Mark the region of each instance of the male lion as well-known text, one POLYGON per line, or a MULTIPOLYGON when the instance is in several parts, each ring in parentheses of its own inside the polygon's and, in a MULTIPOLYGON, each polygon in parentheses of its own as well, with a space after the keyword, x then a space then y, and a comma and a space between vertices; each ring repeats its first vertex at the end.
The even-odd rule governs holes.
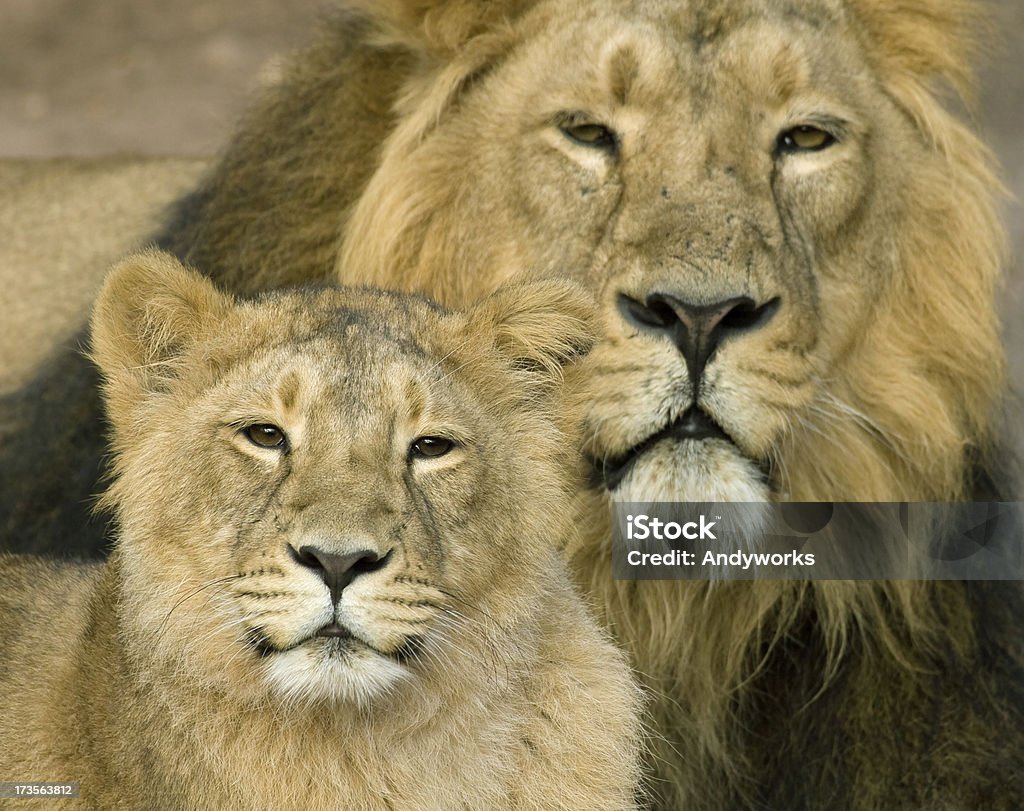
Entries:
POLYGON ((152 253, 130 258, 113 271, 96 304, 92 337, 113 427, 116 480, 106 498, 118 516, 119 542, 106 564, 63 566, 35 558, 1 557, 0 775, 5 779, 80 781, 83 808, 236 809, 631 809, 639 771, 638 697, 625 660, 583 608, 551 540, 571 530, 565 440, 552 426, 550 408, 561 361, 589 341, 586 296, 562 281, 502 290, 465 315, 443 311, 427 300, 369 290, 280 293, 240 304, 168 257, 152 253))
MULTIPOLYGON (((335 277, 431 293, 454 305, 479 298, 525 268, 574 277, 597 293, 603 305, 604 338, 580 370, 576 412, 593 485, 580 494, 581 542, 566 550, 573 569, 655 693, 661 748, 652 755, 662 806, 669 809, 856 808, 1019 808, 1024 806, 1024 675, 1019 584, 911 583, 722 584, 615 583, 609 571, 610 500, 951 500, 995 496, 1003 485, 996 418, 1006 383, 993 297, 999 277, 1002 234, 992 203, 998 188, 985 147, 943 105, 947 88, 966 89, 976 3, 962 0, 380 0, 354 1, 247 119, 220 161, 166 222, 158 241, 245 294, 299 280, 335 277)), ((89 491, 69 492, 63 480, 96 439, 88 400, 50 399, 41 425, 9 417, 1 493, 12 502, 8 530, 31 537, 37 516, 78 522, 89 491), (62 471, 51 496, 41 499, 39 460, 62 471)), ((55 360, 6 411, 39 411, 39 391, 59 391, 69 377, 55 360)))

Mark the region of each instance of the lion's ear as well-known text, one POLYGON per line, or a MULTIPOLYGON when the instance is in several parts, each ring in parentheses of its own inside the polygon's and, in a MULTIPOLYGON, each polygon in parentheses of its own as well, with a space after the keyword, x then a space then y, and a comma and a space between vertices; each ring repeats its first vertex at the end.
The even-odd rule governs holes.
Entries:
POLYGON ((147 251, 126 258, 113 267, 107 276, 94 306, 91 322, 91 355, 105 377, 108 406, 113 416, 123 406, 128 407, 146 392, 161 389, 174 374, 176 362, 188 346, 202 334, 207 327, 226 315, 233 305, 232 299, 219 292, 208 279, 185 267, 172 256, 158 251, 147 251))
POLYGON ((490 342, 506 360, 516 368, 538 370, 550 378, 560 378, 563 366, 587 353, 596 339, 596 306, 592 297, 581 287, 569 281, 550 279, 507 285, 483 300, 469 312, 471 329, 484 340, 490 342))
POLYGON ((534 0, 345 0, 345 5, 373 21, 387 42, 415 50, 453 54, 471 38, 505 20, 533 4, 534 0))

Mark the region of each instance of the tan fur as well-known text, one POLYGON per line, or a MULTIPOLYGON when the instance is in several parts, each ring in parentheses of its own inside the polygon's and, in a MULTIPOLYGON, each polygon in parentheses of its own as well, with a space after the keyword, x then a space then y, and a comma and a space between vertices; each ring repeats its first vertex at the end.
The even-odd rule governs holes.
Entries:
POLYGON ((81 780, 81 799, 67 807, 193 809, 625 809, 633 807, 639 752, 638 697, 626 664, 576 598, 550 539, 571 532, 565 440, 552 426, 550 407, 562 364, 589 342, 590 304, 576 288, 558 281, 503 290, 467 314, 445 312, 425 300, 370 291, 287 292, 252 303, 238 303, 164 254, 149 253, 130 258, 113 270, 98 298, 92 326, 94 355, 101 368, 114 435, 117 478, 107 497, 121 525, 117 549, 105 565, 73 567, 8 556, 1 560, 0 624, 4 627, 0 692, 0 775, 16 780, 81 780), (344 588, 335 609, 323 579, 289 553, 311 545, 337 553, 370 549, 382 559, 344 588), (260 447, 244 436, 246 425, 277 424, 288 438, 287 450, 260 447), (458 440, 450 452, 437 458, 410 456, 416 438, 440 435, 458 440), (345 641, 312 636, 335 619, 355 636, 345 641))
POLYGON ((578 497, 580 539, 566 550, 571 567, 660 699, 653 711, 665 744, 653 754, 664 808, 1020 808, 1022 788, 1020 588, 921 583, 721 584, 614 583, 609 572, 609 501, 617 499, 954 500, 981 494, 998 461, 996 416, 1006 384, 994 306, 1003 240, 992 202, 999 190, 986 148, 941 103, 948 87, 966 91, 979 4, 963 0, 716 0, 632 2, 352 0, 358 16, 343 16, 292 68, 281 88, 260 104, 211 175, 165 231, 166 243, 235 290, 250 292, 301 279, 329 277, 426 292, 456 306, 481 298, 510 277, 537 271, 579 279, 602 299, 604 338, 572 376, 568 419, 582 422, 585 472, 599 474, 693 405, 695 385, 673 344, 623 318, 620 293, 639 301, 661 292, 702 305, 739 295, 780 306, 767 325, 724 342, 705 371, 700 405, 728 431, 734 443, 661 441, 640 458, 612 496, 598 485, 578 497), (779 134, 800 123, 833 128, 839 143, 819 153, 776 155, 779 134), (614 152, 573 143, 559 128, 573 122, 604 124, 619 138, 614 152))
MULTIPOLYGON (((795 500, 956 499, 964 494, 965 449, 987 450, 1005 379, 993 298, 1003 243, 992 197, 997 188, 985 148, 928 93, 933 77, 966 82, 962 37, 972 4, 917 2, 895 13, 888 4, 803 2, 807 18, 827 27, 833 40, 823 50, 816 28, 746 18, 756 2, 713 3, 713 13, 662 10, 656 41, 644 42, 645 24, 620 21, 614 5, 578 24, 572 4, 540 4, 521 24, 528 45, 519 44, 514 29, 486 35, 509 50, 489 83, 453 107, 449 96, 417 76, 421 97, 400 102, 408 113, 390 138, 377 171, 355 210, 339 269, 343 278, 426 290, 455 302, 474 299, 520 268, 549 267, 596 280, 608 303, 609 339, 596 364, 585 417, 605 421, 601 389, 632 390, 655 371, 668 382, 682 376, 670 350, 639 343, 648 365, 637 373, 616 372, 621 343, 634 337, 615 310, 612 295, 661 287, 709 301, 742 289, 758 298, 784 294, 790 311, 766 334, 718 358, 730 388, 756 394, 721 393, 723 415, 746 453, 778 463, 777 491, 795 500), (789 211, 806 218, 815 255, 808 264, 786 259, 778 247, 738 245, 724 262, 707 257, 736 231, 744 239, 738 216, 778 241, 786 238, 771 219, 766 157, 749 142, 771 145, 776 132, 812 104, 799 98, 763 101, 782 42, 799 53, 808 73, 801 95, 841 100, 852 123, 842 148, 790 161, 789 211), (574 104, 623 131, 623 168, 560 144, 567 168, 551 161, 545 129, 531 134, 538 160, 501 148, 500 128, 519 126, 510 113, 527 104, 556 110, 567 90, 547 88, 570 43, 590 42, 594 53, 635 51, 643 69, 631 104, 621 106, 606 94, 600 64, 572 87, 574 104), (698 28, 721 40, 709 63, 676 65, 666 46, 698 28), (690 115, 689 74, 712 78, 708 113, 683 125, 674 118, 690 115), (582 232, 572 222, 590 222, 597 204, 616 214, 609 231, 582 232), (694 186, 691 179, 726 164, 741 180, 715 177, 694 186), (417 264, 418 274, 391 274, 395 258, 417 264), (734 264, 750 256, 755 276, 744 282, 734 264), (467 229, 478 210, 488 210, 488 228, 467 229), (638 176, 629 199, 622 199, 625 170, 638 176), (690 238, 688 216, 703 228, 701 241, 690 238), (588 161, 577 182, 568 171, 588 161), (752 104, 768 122, 750 121, 752 104), (691 264, 690 282, 678 277, 691 264)), ((595 439, 594 456, 617 454, 646 435, 645 426, 624 424, 595 439)), ((457 87, 447 63, 431 78, 457 87)))
MULTIPOLYGON (((616 2, 581 11, 576 4, 541 3, 510 25, 493 27, 435 66, 430 82, 418 75, 397 102, 403 114, 349 223, 338 272, 344 278, 432 291, 455 303, 474 299, 520 268, 553 268, 591 283, 604 298, 606 338, 580 370, 574 412, 585 423, 585 454, 600 467, 674 420, 693 402, 688 372, 675 348, 624 321, 616 304, 621 292, 641 301, 653 290, 702 304, 745 294, 760 303, 779 296, 782 309, 767 328, 724 344, 705 373, 702 406, 728 430, 738 448, 695 449, 664 441, 643 457, 613 497, 629 500, 956 500, 972 496, 976 464, 991 458, 1005 378, 994 297, 1003 247, 988 151, 935 99, 934 81, 966 89, 973 2, 862 2, 655 4, 634 17, 616 2), (776 133, 820 115, 844 119, 840 143, 825 152, 771 158, 776 133), (566 142, 548 122, 561 109, 582 110, 620 134, 619 155, 610 157, 566 142), (466 93, 458 59, 490 47, 494 66, 466 93), (420 270, 397 277, 387 271, 397 260, 420 270), (487 211, 487 228, 469 228, 477 211, 487 211), (751 460, 772 470, 766 487, 751 460)), ((787 638, 812 617, 822 658, 806 673, 808 702, 825 692, 851 660, 865 662, 846 706, 857 708, 856 690, 876 691, 936 667, 936 658, 975 662, 973 614, 959 586, 918 583, 731 584, 623 583, 612 579, 608 518, 611 495, 601 490, 582 493, 578 509, 585 532, 568 554, 576 574, 657 695, 655 716, 666 739, 654 752, 665 808, 756 806, 759 789, 750 772, 762 754, 742 742, 747 700, 742 697, 787 638)), ((886 759, 887 701, 879 696, 864 705, 880 719, 848 753, 857 807, 883 808, 908 802, 970 807, 986 794, 940 769, 899 795, 876 761, 886 759)), ((983 727, 967 720, 949 723, 955 764, 988 759, 998 745, 983 727)), ((420 47, 435 54, 434 32, 424 25, 420 47)), ((435 17, 465 13, 457 4, 440 4, 435 17)), ((921 686, 904 704, 908 714, 928 691, 921 686)), ((472 27, 444 19, 445 31, 472 27)))

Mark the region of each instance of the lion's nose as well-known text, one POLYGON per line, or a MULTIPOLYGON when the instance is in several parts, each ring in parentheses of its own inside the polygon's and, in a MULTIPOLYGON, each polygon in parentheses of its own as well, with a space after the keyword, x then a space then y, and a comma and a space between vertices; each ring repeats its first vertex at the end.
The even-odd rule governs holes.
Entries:
POLYGON ((720 344, 728 338, 755 330, 769 322, 778 309, 780 299, 776 297, 759 306, 752 298, 744 296, 732 298, 708 304, 694 304, 666 293, 656 292, 651 294, 642 302, 624 294, 619 295, 619 308, 627 322, 645 331, 659 333, 672 340, 684 357, 694 388, 698 386, 705 367, 720 344))
POLYGON ((288 546, 290 556, 299 564, 313 570, 324 580, 330 591, 333 604, 337 604, 343 590, 359 575, 380 569, 387 563, 390 553, 382 557, 372 550, 364 549, 345 554, 336 554, 314 546, 302 546, 297 551, 288 546))

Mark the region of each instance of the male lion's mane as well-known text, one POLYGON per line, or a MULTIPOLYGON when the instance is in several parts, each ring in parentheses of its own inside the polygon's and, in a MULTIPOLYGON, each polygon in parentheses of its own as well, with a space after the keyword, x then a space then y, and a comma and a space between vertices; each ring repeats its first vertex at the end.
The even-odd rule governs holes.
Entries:
MULTIPOLYGON (((671 787, 654 786, 687 808, 836 807, 1019 807, 1024 695, 1024 662, 1019 629, 1022 604, 1019 585, 990 583, 856 582, 725 584, 619 583, 610 579, 610 528, 599 520, 579 547, 568 550, 571 562, 605 620, 634 655, 637 668, 664 697, 653 712, 667 740, 655 755, 671 787)), ((472 298, 497 284, 458 244, 466 226, 444 214, 454 192, 445 170, 458 158, 426 137, 459 102, 460 94, 504 59, 517 40, 545 20, 526 2, 474 3, 351 2, 250 115, 214 170, 195 192, 181 201, 158 242, 238 292, 332 277, 340 266, 345 279, 427 291, 453 304, 472 298)), ((781 490, 795 500, 950 501, 1007 496, 998 415, 1007 386, 995 307, 1004 245, 994 201, 999 191, 988 150, 943 104, 946 87, 969 93, 977 4, 960 0, 848 0, 866 51, 886 93, 915 124, 922 147, 940 156, 939 170, 913 178, 913 209, 892 242, 893 281, 875 303, 871 326, 829 383, 836 400, 803 412, 771 459, 781 490)), ((581 515, 607 515, 607 494, 598 490, 580 494, 581 515)))

